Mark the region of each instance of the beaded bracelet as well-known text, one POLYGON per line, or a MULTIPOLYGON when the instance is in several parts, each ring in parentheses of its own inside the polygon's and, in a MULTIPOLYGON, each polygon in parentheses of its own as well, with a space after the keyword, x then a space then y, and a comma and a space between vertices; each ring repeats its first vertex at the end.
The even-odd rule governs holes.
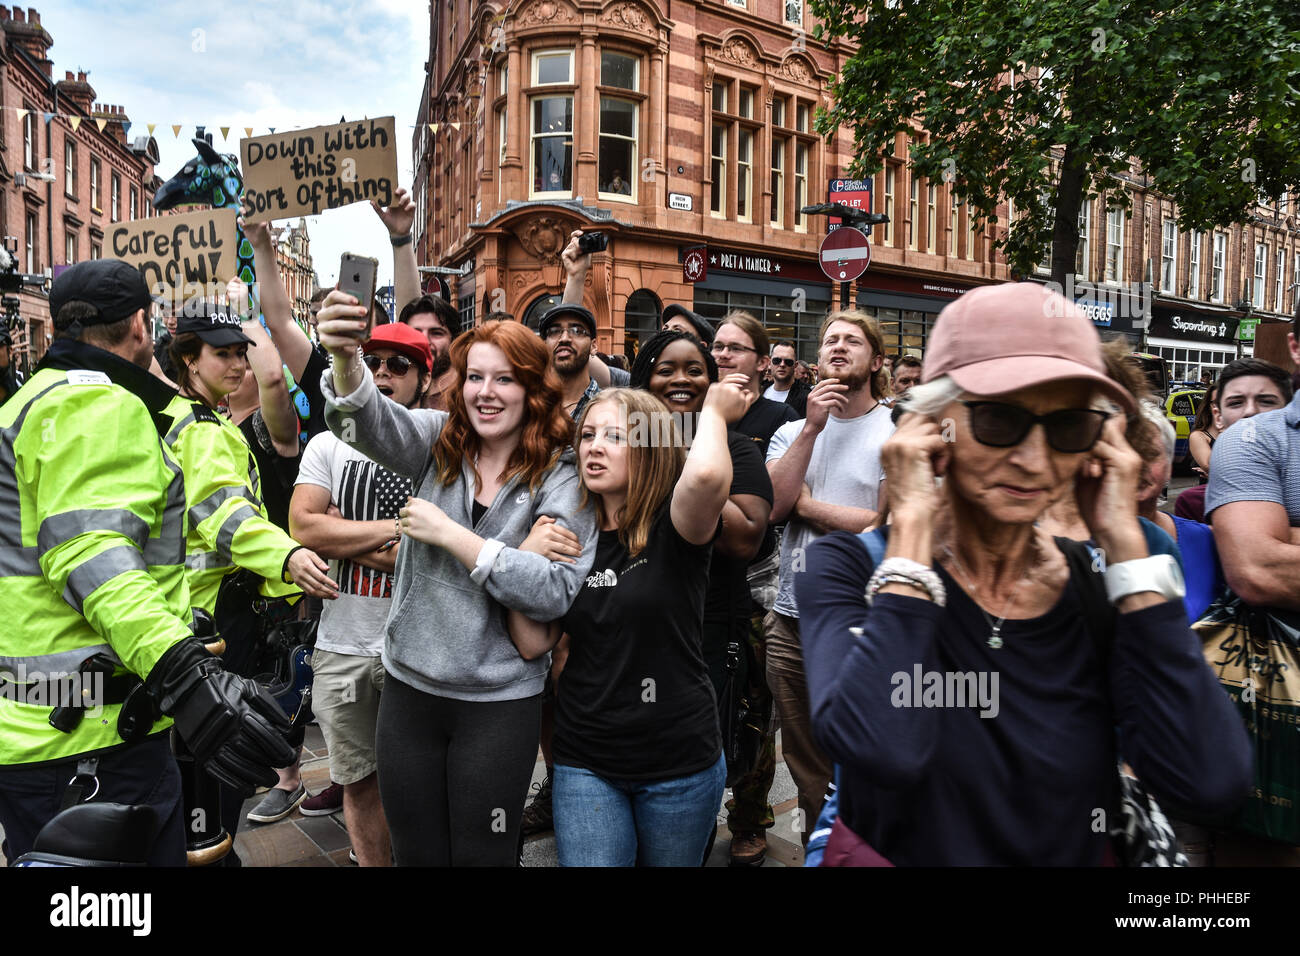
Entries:
POLYGON ((865 593, 866 602, 870 607, 879 589, 890 583, 904 583, 915 587, 926 592, 934 603, 941 607, 946 606, 946 590, 938 574, 931 568, 906 558, 892 557, 884 560, 878 565, 868 582, 865 593))

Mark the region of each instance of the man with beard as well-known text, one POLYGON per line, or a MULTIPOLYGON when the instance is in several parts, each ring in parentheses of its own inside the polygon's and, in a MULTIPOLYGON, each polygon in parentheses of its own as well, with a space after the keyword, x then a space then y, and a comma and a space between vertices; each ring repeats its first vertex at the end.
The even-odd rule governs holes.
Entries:
POLYGON ((407 303, 399 313, 398 322, 409 326, 426 337, 433 357, 433 383, 423 397, 421 408, 447 410, 443 392, 455 384, 455 374, 450 365, 450 344, 459 333, 459 317, 455 309, 439 296, 425 294, 407 303))
POLYGON ((877 321, 861 312, 847 310, 830 313, 821 326, 818 366, 825 377, 808 394, 806 419, 783 425, 771 439, 766 457, 774 492, 771 521, 790 520, 782 541, 777 599, 765 620, 768 683, 781 718, 783 754, 798 789, 805 845, 831 777, 831 765, 813 740, 802 654, 794 582, 807 547, 823 534, 838 530, 860 532, 876 521, 885 498, 879 450, 894 428, 889 411, 880 401, 884 394, 883 345, 877 321))
POLYGON ((576 421, 587 403, 601 389, 588 371, 596 329, 595 318, 589 310, 580 305, 561 303, 547 311, 539 322, 538 331, 551 353, 551 366, 561 381, 565 411, 576 421))
POLYGON ((164 312, 163 319, 165 331, 158 339, 154 347, 154 356, 163 374, 170 380, 175 382, 177 377, 173 362, 169 351, 171 342, 176 333, 179 307, 170 302, 162 308, 164 312))

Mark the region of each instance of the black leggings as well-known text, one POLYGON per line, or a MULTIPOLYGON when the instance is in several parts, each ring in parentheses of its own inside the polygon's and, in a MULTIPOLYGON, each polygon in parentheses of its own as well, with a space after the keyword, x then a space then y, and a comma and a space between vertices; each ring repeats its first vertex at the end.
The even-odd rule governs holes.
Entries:
POLYGON ((379 788, 398 866, 516 866, 522 813, 538 749, 541 696, 497 702, 468 702, 422 693, 386 672, 376 731, 379 788))

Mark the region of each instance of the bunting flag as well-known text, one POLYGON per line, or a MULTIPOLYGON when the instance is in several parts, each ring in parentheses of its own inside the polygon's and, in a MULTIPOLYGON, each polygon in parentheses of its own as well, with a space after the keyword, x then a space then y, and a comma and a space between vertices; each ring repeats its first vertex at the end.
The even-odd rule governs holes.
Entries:
POLYGON ((155 122, 146 124, 148 132, 152 136, 157 126, 155 122))
POLYGON ((449 125, 455 130, 456 130, 458 133, 461 127, 461 122, 452 122, 449 125))
POLYGON ((182 124, 174 124, 170 127, 173 129, 174 137, 179 138, 180 132, 182 128, 182 124))
POLYGON ((43 114, 44 122, 48 125, 52 120, 56 114, 52 112, 44 112, 43 114))
POLYGON ((253 132, 253 127, 244 127, 244 131, 247 137, 251 137, 253 132))
POLYGON ((132 123, 125 121, 121 121, 122 126, 124 135, 129 135, 129 133, 132 123))
POLYGON ((68 119, 73 132, 77 131, 82 120, 82 117, 77 116, 73 116, 68 119))
POLYGON ((269 131, 272 134, 276 133, 275 132, 275 128, 270 126, 269 131))
POLYGON ((227 126, 222 126, 224 127, 219 127, 223 137, 223 141, 227 140, 228 138, 229 131, 231 127, 227 126))
POLYGON ((428 125, 430 125, 430 129, 435 133, 438 131, 439 125, 438 123, 432 123, 428 125))
POLYGON ((22 107, 17 110, 17 116, 20 121, 24 119, 26 115, 31 111, 22 107))
POLYGON ((102 133, 106 126, 108 121, 106 118, 100 117, 96 117, 95 121, 99 131, 102 133))

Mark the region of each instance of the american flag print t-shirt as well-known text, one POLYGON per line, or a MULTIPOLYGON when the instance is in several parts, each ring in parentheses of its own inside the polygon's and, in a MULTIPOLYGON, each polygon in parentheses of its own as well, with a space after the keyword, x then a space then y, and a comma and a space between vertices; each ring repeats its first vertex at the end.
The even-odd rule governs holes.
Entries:
MULTIPOLYGON (((372 461, 326 432, 313 437, 303 455, 297 483, 315 485, 329 490, 331 503, 345 520, 393 522, 411 494, 412 480, 394 473, 372 461)), ((330 560, 330 576, 339 584, 339 598, 324 602, 316 646, 336 653, 377 657, 382 651, 385 625, 393 589, 393 575, 364 565, 350 558, 330 560)))

